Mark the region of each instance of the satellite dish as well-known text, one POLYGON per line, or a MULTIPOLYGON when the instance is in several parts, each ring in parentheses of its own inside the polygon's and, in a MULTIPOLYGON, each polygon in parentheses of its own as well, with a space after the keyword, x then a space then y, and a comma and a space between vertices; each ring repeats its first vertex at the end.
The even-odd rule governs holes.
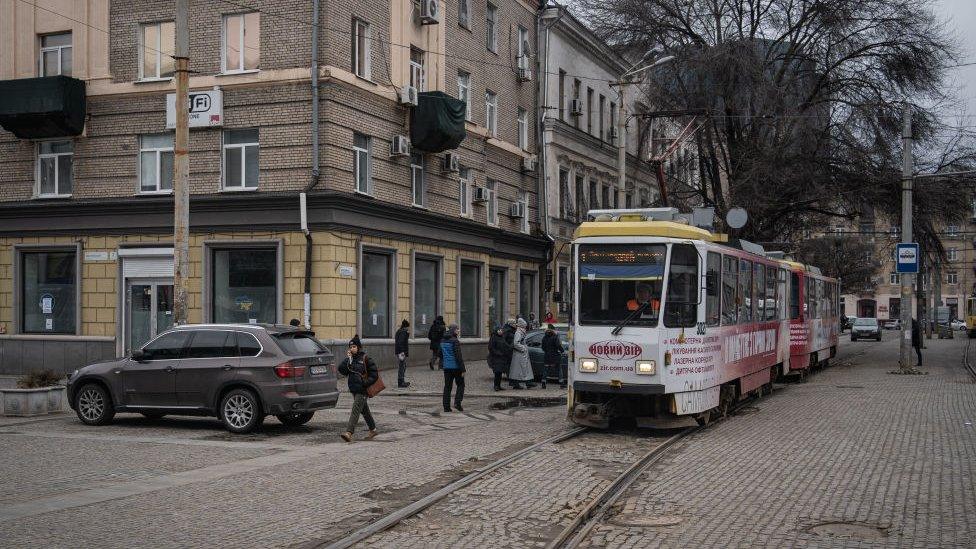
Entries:
POLYGON ((740 229, 747 223, 748 217, 747 211, 743 208, 739 207, 733 207, 726 213, 726 220, 729 226, 734 229, 740 229))

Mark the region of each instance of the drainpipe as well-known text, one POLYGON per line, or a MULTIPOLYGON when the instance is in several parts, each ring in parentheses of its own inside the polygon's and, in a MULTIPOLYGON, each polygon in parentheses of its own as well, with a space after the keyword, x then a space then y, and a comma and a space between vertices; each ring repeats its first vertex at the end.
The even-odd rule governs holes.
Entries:
POLYGON ((563 17, 563 7, 556 5, 558 16, 548 24, 543 23, 543 16, 549 6, 548 2, 542 2, 537 20, 537 49, 539 56, 537 73, 539 74, 536 98, 536 112, 539 113, 537 126, 538 136, 537 144, 538 152, 538 209, 542 231, 547 241, 546 257, 542 263, 540 282, 539 303, 540 307, 538 318, 541 322, 544 318, 548 303, 546 296, 546 282, 549 278, 550 266, 555 259, 553 247, 555 241, 551 234, 551 224, 548 212, 548 143, 546 139, 547 97, 549 78, 550 36, 551 28, 563 17))
POLYGON ((310 68, 312 101, 311 109, 312 113, 311 133, 312 153, 312 162, 311 179, 304 192, 300 193, 300 217, 301 229, 304 234, 306 242, 303 307, 303 325, 310 330, 311 285, 313 241, 312 236, 308 228, 307 209, 307 193, 318 183, 320 175, 319 164, 319 71, 318 57, 320 12, 320 0, 312 0, 311 64, 310 68))

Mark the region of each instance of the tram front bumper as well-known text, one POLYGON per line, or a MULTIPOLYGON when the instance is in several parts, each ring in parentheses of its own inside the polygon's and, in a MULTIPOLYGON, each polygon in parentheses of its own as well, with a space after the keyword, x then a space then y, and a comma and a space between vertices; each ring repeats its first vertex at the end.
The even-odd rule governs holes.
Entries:
POLYGON ((665 394, 665 386, 662 384, 622 384, 619 386, 612 386, 608 383, 581 381, 574 381, 573 386, 574 392, 613 394, 640 395, 658 395, 665 394))

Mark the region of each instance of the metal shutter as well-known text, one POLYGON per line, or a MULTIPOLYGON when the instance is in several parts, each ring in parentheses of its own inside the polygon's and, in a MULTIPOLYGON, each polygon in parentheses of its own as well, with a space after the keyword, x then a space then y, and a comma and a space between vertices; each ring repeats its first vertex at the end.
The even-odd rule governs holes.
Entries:
POLYGON ((172 278, 174 275, 173 257, 125 257, 123 260, 123 277, 127 279, 130 278, 172 278))

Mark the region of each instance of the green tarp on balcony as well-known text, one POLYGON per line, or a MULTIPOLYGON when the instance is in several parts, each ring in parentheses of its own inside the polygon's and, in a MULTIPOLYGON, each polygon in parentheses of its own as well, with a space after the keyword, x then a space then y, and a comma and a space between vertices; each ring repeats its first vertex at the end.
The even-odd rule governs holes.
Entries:
POLYGON ((412 148, 423 152, 434 153, 457 148, 466 137, 465 122, 466 107, 465 103, 442 92, 436 91, 418 93, 418 105, 411 110, 410 121, 410 139, 412 148))
POLYGON ((75 136, 81 134, 84 127, 86 112, 86 98, 85 85, 83 81, 65 76, 45 77, 0 81, 0 126, 20 138, 34 139, 75 136))

